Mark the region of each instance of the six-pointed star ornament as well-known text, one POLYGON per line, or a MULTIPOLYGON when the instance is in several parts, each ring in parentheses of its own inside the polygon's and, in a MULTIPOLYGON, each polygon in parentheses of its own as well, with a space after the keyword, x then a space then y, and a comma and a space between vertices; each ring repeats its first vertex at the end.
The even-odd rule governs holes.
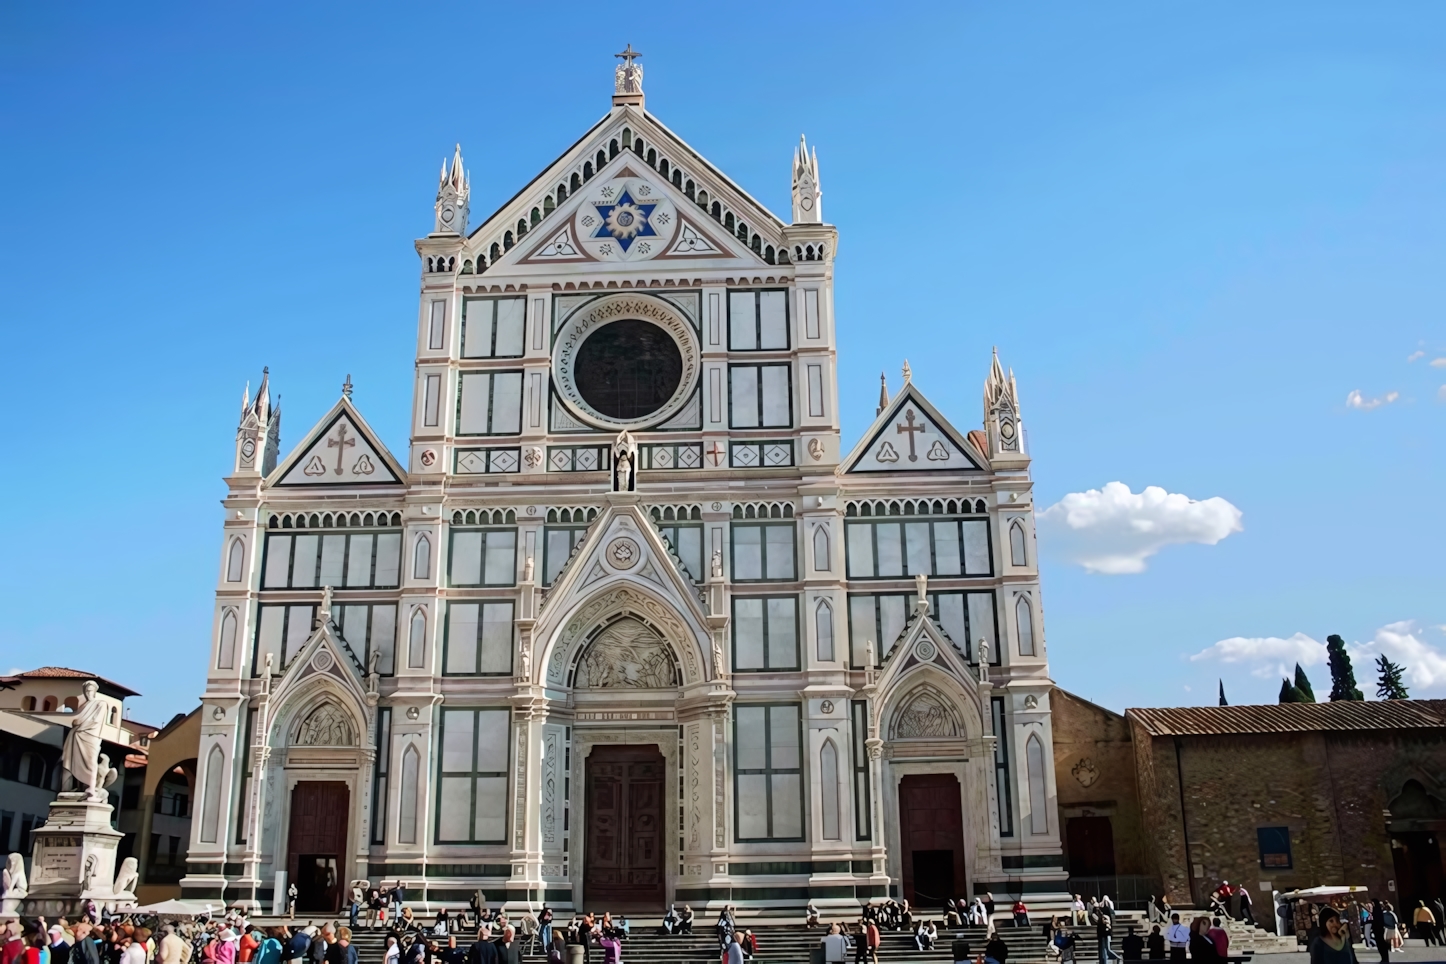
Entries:
POLYGON ((625 189, 614 204, 593 203, 602 221, 592 238, 614 238, 625 253, 636 238, 657 235, 649 219, 657 203, 637 203, 625 189))

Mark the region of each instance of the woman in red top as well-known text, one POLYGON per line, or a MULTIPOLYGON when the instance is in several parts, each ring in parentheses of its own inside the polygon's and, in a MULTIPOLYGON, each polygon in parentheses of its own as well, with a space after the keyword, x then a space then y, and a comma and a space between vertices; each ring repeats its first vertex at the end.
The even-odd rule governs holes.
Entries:
POLYGON ((244 964, 251 961, 256 950, 261 944, 254 931, 248 928, 241 936, 238 948, 238 960, 244 964))

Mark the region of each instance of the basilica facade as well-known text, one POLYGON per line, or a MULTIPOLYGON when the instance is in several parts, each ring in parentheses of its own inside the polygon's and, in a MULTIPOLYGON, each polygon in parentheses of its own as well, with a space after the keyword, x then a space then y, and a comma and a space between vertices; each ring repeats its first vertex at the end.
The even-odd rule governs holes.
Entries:
POLYGON ((345 388, 337 402, 283 458, 269 383, 243 401, 225 510, 185 898, 269 906, 278 886, 297 885, 299 912, 335 910, 349 881, 406 882, 409 903, 461 903, 479 889, 495 904, 657 911, 671 901, 703 908, 849 907, 891 894, 925 905, 983 892, 1046 900, 1063 890, 1048 677, 1029 470, 1014 379, 980 347, 983 407, 972 428, 955 427, 904 371, 863 436, 846 448, 840 440, 833 279, 839 232, 822 218, 818 158, 801 142, 792 157, 792 218, 773 215, 643 108, 642 69, 630 56, 616 69, 612 110, 482 225, 469 226, 469 185, 460 148, 440 172, 432 232, 416 242, 420 276, 410 448, 395 455, 380 442, 345 388))

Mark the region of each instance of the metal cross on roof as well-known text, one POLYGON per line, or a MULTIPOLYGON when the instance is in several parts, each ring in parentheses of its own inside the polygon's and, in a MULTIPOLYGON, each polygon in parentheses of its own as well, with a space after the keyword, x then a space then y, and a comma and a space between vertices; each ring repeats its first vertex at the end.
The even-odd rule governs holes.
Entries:
POLYGON ((633 60, 642 56, 641 53, 633 50, 628 42, 625 51, 615 54, 615 57, 624 59, 627 65, 631 66, 633 60))

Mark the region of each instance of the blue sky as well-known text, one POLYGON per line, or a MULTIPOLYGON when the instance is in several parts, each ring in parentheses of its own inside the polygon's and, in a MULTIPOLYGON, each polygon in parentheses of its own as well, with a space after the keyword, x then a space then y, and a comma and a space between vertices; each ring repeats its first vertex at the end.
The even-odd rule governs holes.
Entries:
MULTIPOLYGON (((437 165, 460 140, 472 175, 474 224, 511 195, 607 110, 614 53, 629 41, 642 52, 649 109, 777 213, 788 214, 788 157, 801 131, 819 148, 825 215, 842 232, 836 279, 845 442, 872 418, 881 364, 896 387, 906 357, 920 386, 959 426, 976 426, 991 345, 1017 374, 1041 510, 1075 494, 1042 525, 1045 621, 1054 678, 1111 708, 1211 702, 1220 676, 1233 702, 1274 700, 1280 663, 1316 659, 1329 632, 1353 642, 1364 690, 1372 654, 1384 650, 1409 666, 1415 695, 1446 695, 1442 425, 1446 351, 1446 62, 1439 56, 1446 6, 1307 3, 1257 5, 1157 4, 730 5, 727 17, 675 5, 590 5, 6 4, 0 21, 0 349, 10 364, 3 495, 10 517, 0 558, 0 670, 53 663, 86 667, 142 690, 132 715, 157 723, 192 705, 201 687, 219 548, 220 500, 242 386, 269 364, 285 409, 283 448, 295 443, 352 374, 358 403, 394 451, 405 450, 418 266, 411 241, 429 230, 437 165), (1078 563, 1103 553, 1127 559, 1100 573, 1078 563), (1201 502, 1141 501, 1146 485, 1201 502)), ((1309 668, 1318 692, 1330 688, 1322 661, 1309 668)))

